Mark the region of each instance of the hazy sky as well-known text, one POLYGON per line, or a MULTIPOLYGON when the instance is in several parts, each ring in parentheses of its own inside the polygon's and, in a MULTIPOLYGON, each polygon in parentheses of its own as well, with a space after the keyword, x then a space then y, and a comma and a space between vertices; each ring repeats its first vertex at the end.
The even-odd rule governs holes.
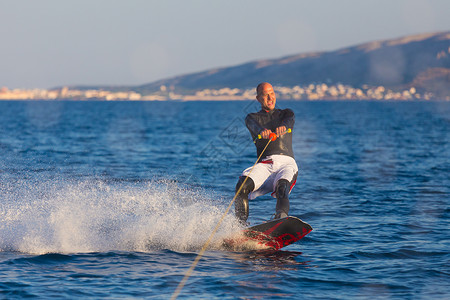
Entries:
POLYGON ((0 86, 12 88, 50 88, 55 86, 84 84, 91 85, 138 85, 164 78, 224 66, 234 65, 258 59, 276 58, 292 54, 314 51, 333 50, 374 40, 394 38, 412 34, 450 30, 450 0, 444 0, 269 0, 156 0, 0 0, 0 86))

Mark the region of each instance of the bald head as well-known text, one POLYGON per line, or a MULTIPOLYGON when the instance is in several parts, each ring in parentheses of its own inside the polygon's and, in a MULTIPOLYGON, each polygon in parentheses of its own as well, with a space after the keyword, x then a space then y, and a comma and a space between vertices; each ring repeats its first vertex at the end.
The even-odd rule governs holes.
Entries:
POLYGON ((272 85, 270 83, 266 82, 263 82, 259 84, 258 85, 256 89, 257 95, 260 95, 265 88, 268 87, 269 87, 273 89, 272 85))
POLYGON ((261 105, 262 109, 268 111, 274 110, 276 102, 276 98, 275 93, 271 84, 266 82, 263 82, 258 85, 256 91, 257 89, 257 94, 256 98, 261 105))

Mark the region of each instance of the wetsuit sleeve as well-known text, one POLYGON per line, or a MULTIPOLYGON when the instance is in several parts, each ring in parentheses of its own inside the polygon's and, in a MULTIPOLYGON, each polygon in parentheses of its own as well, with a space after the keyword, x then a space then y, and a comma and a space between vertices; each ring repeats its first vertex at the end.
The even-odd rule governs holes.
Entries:
POLYGON ((295 116, 294 112, 290 109, 285 109, 283 118, 281 122, 282 125, 286 126, 286 128, 290 128, 293 129, 295 121, 295 116))
POLYGON ((259 133, 263 131, 264 128, 250 115, 252 114, 248 114, 245 120, 246 125, 252 136, 252 138, 255 138, 259 133))

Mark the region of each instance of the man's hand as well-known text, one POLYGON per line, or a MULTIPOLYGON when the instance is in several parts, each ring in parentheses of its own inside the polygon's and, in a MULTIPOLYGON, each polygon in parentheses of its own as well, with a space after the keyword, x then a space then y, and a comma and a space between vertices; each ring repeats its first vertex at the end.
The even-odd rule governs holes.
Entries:
POLYGON ((285 126, 281 126, 277 128, 276 129, 276 133, 278 137, 280 137, 285 134, 286 134, 287 130, 285 126))
MULTIPOLYGON (((277 137, 279 137, 287 133, 287 130, 285 126, 281 126, 277 128, 276 129, 276 133, 277 137)), ((263 139, 269 139, 272 132, 272 131, 268 129, 264 129, 260 134, 263 139)))
POLYGON ((270 135, 272 132, 272 131, 268 129, 264 129, 260 134, 261 135, 263 139, 269 139, 270 135))

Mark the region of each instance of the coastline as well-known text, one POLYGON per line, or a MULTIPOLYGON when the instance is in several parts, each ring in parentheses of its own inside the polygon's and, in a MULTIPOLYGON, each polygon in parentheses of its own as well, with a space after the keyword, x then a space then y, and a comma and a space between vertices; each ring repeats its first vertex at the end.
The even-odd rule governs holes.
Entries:
MULTIPOLYGON (((99 101, 243 101, 255 99, 256 94, 253 88, 245 89, 230 88, 212 89, 207 89, 182 93, 178 93, 173 91, 168 92, 165 86, 161 86, 160 91, 147 94, 142 94, 136 91, 118 92, 92 89, 88 90, 69 89, 68 87, 57 89, 48 90, 44 89, 16 89, 10 90, 6 87, 0 88, 0 100, 13 101, 17 100, 24 101, 42 100, 49 101, 86 101, 90 100, 99 101)), ((316 84, 318 85, 311 84, 306 86, 296 86, 292 87, 274 86, 275 91, 278 99, 287 100, 310 101, 322 100, 337 101, 358 100, 365 101, 375 100, 384 101, 388 100, 393 101, 450 101, 450 95, 444 96, 436 96, 432 93, 428 92, 419 91, 414 87, 410 87, 400 90, 394 90, 380 86, 373 87, 365 86, 358 88, 340 84, 336 85, 316 84)))

